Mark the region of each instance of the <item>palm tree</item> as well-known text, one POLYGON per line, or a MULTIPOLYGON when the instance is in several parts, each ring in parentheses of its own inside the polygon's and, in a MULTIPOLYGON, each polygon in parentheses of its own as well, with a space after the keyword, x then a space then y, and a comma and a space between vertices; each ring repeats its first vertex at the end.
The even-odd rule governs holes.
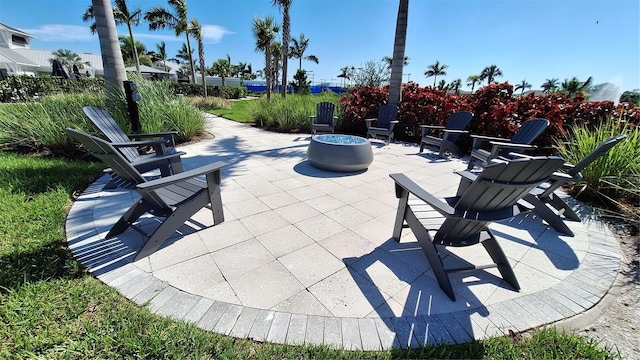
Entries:
POLYGON ((303 59, 315 62, 317 65, 319 62, 318 58, 314 55, 303 56, 308 46, 309 40, 305 37, 304 33, 301 33, 299 39, 293 38, 291 40, 292 45, 289 48, 288 54, 289 58, 295 58, 299 59, 299 67, 298 71, 302 69, 302 61, 303 59))
MULTIPOLYGON (((392 58, 388 56, 384 56, 383 59, 387 64, 390 70, 392 67, 392 63, 393 59, 392 58)), ((403 65, 405 66, 409 64, 409 57, 405 56, 404 55, 403 65)))
POLYGON ((521 97, 526 89, 529 89, 533 86, 525 80, 522 80, 522 82, 514 87, 514 91, 521 90, 521 95, 520 93, 521 97))
POLYGON ((168 0, 168 3, 173 10, 173 13, 167 9, 160 7, 154 7, 145 13, 144 19, 149 22, 149 29, 152 30, 163 29, 167 28, 174 29, 176 36, 183 34, 185 34, 186 38, 187 52, 189 56, 189 64, 191 77, 190 81, 195 82, 195 73, 189 36, 189 24, 187 18, 187 5, 186 0, 168 0))
POLYGON ((447 74, 445 70, 449 66, 444 64, 440 64, 438 60, 433 64, 429 65, 427 69, 424 74, 427 78, 433 76, 434 78, 434 87, 436 86, 436 82, 437 76, 441 75, 445 75, 447 74))
POLYGON ((462 83, 462 80, 458 78, 459 79, 456 79, 449 84, 449 89, 455 90, 454 91, 457 96, 458 94, 459 96, 459 89, 462 83))
POLYGON ((160 41, 162 42, 156 44, 157 53, 160 61, 161 59, 163 62, 163 69, 164 71, 168 71, 168 67, 166 65, 167 56, 166 49, 166 45, 164 41, 160 41))
POLYGON ((404 63, 409 60, 405 56, 406 35, 408 19, 408 14, 409 0, 400 0, 399 3, 396 24, 393 53, 393 58, 391 64, 391 73, 389 85, 389 104, 399 105, 401 100, 402 88, 402 76, 404 63))
MULTIPOLYGON (((128 29, 129 35, 132 43, 136 43, 133 36, 132 26, 139 26, 141 11, 138 7, 132 12, 130 12, 125 0, 114 0, 113 5, 113 14, 116 25, 126 24, 128 29)), ((132 56, 135 61, 136 70, 140 74, 140 68, 138 52, 135 46, 130 49, 132 52, 132 56)), ((94 6, 90 5, 83 16, 83 21, 94 20, 93 7, 94 6)), ((97 23, 93 22, 90 27, 92 33, 95 33, 97 23)))
POLYGON ((479 84, 481 80, 479 75, 470 75, 467 79, 467 86, 470 86, 471 88, 471 93, 473 93, 474 89, 476 84, 479 84))
POLYGON ((193 53, 193 49, 188 48, 186 43, 182 43, 181 47, 176 54, 176 59, 178 63, 181 63, 180 59, 181 60, 186 63, 188 67, 189 66, 188 62, 191 57, 192 57, 193 53))
POLYGON ((561 91, 565 93, 568 97, 572 97, 578 93, 587 90, 591 85, 592 81, 592 77, 590 77, 583 83, 574 76, 570 80, 566 79, 561 85, 561 91))
POLYGON ((74 65, 81 69, 86 65, 90 66, 90 62, 83 62, 80 56, 76 53, 70 50, 66 49, 58 49, 52 53, 52 58, 48 59, 51 64, 54 60, 58 60, 62 66, 67 69, 68 74, 72 74, 72 70, 74 65))
POLYGON ((202 92, 205 99, 207 96, 206 71, 204 48, 202 37, 202 27, 196 19, 191 19, 189 28, 189 32, 193 35, 195 40, 197 41, 198 49, 199 64, 202 82, 202 92))
MULTIPOLYGON (((125 66, 130 66, 135 64, 134 54, 142 54, 146 53, 146 48, 144 44, 138 41, 135 42, 135 46, 132 38, 124 35, 120 35, 119 38, 120 46, 125 66)), ((140 64, 140 58, 144 55, 138 56, 138 64, 140 64)), ((139 67, 135 69, 138 71, 139 67)))
POLYGON ((484 68, 481 73, 480 76, 480 80, 487 80, 487 85, 493 83, 495 77, 502 76, 503 76, 503 74, 501 70, 495 65, 491 65, 489 66, 484 68))
POLYGON ((343 78, 343 83, 342 87, 346 86, 345 85, 346 79, 347 81, 350 77, 349 67, 348 66, 344 66, 346 67, 341 68, 341 73, 338 75, 336 76, 339 78, 343 78))
POLYGON ((123 92, 123 82, 127 79, 121 52, 118 43, 118 36, 113 12, 111 5, 110 0, 92 0, 93 13, 95 20, 96 27, 95 28, 99 38, 101 52, 104 63, 104 72, 105 86, 108 92, 123 92))
POLYGON ((545 93, 549 93, 553 91, 554 89, 558 88, 558 85, 559 79, 555 78, 550 78, 552 79, 546 79, 544 83, 541 86, 544 92, 545 93))
POLYGON ((286 97, 286 93, 287 75, 288 53, 290 41, 290 16, 289 11, 293 0, 272 0, 272 4, 279 6, 281 10, 283 15, 282 30, 282 82, 283 86, 281 92, 282 97, 285 98, 286 97))
POLYGON ((254 18, 252 28, 254 37, 256 38, 256 46, 255 51, 261 53, 261 52, 265 54, 265 64, 264 75, 266 78, 267 88, 266 86, 267 98, 270 101, 271 93, 271 60, 272 56, 271 53, 272 43, 274 40, 277 32, 279 32, 279 27, 272 16, 268 16, 264 18, 254 18))
MULTIPOLYGON (((272 88, 276 90, 279 84, 279 75, 281 67, 280 63, 282 59, 282 44, 278 41, 273 41, 271 46, 271 50, 272 66, 271 64, 272 74, 271 78, 272 80, 272 88)), ((284 88, 287 84, 282 84, 284 88)))
POLYGON ((442 79, 438 84, 438 89, 443 90, 449 90, 450 87, 447 83, 446 85, 446 80, 442 79))
POLYGON ((225 84, 226 78, 230 76, 232 71, 232 66, 228 60, 223 58, 221 58, 214 62, 209 69, 209 71, 212 75, 216 75, 220 77, 223 87, 225 84))

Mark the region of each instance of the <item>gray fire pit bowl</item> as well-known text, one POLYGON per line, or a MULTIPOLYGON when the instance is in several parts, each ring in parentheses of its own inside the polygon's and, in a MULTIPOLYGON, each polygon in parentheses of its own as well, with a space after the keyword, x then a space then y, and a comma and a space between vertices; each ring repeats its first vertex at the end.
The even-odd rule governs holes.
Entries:
POLYGON ((335 134, 324 134, 313 136, 307 151, 307 158, 312 165, 320 169, 337 172, 354 172, 367 169, 373 160, 373 155, 370 143, 367 139, 358 136, 335 134))

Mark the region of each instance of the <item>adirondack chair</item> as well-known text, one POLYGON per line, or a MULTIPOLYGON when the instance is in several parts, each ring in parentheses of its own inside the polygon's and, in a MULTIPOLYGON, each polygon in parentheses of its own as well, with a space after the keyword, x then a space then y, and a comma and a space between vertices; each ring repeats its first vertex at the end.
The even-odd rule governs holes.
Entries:
POLYGON ((329 132, 333 133, 338 119, 334 114, 335 105, 330 102, 321 102, 316 105, 316 115, 311 115, 309 118, 311 129, 313 134, 316 134, 317 131, 325 132, 329 132))
POLYGON ((139 171, 143 173, 155 169, 159 168, 162 176, 166 176, 183 171, 180 157, 186 153, 175 150, 175 144, 173 136, 176 132, 169 132, 146 134, 135 134, 127 135, 120 127, 107 111, 97 107, 87 106, 82 108, 85 114, 107 138, 116 149, 139 171), (154 154, 140 154, 137 148, 142 146, 151 146, 154 150, 154 154), (156 138, 152 140, 142 141, 131 141, 145 138, 156 138))
POLYGON ((443 157, 445 152, 449 151, 461 157, 464 153, 458 146, 456 142, 461 134, 468 133, 465 129, 473 117, 473 113, 468 111, 458 111, 460 112, 455 112, 449 117, 445 126, 424 125, 420 125, 422 132, 422 137, 419 152, 423 152, 425 145, 431 145, 439 148, 439 157, 443 157), (440 136, 434 136, 437 131, 440 136))
POLYGON ((443 201, 435 197, 403 174, 389 174, 395 182, 395 190, 399 203, 392 237, 399 243, 403 227, 409 227, 417 239, 435 275, 441 289, 455 302, 455 295, 447 273, 454 272, 476 270, 492 267, 497 267, 504 280, 516 290, 521 288, 505 255, 488 226, 492 222, 510 218, 517 214, 516 202, 542 182, 548 180, 564 161, 558 157, 534 157, 529 159, 519 159, 507 161, 497 161, 487 165, 478 176, 468 171, 458 172, 462 177, 456 196, 448 198, 443 201), (458 247, 475 245, 482 244, 492 259, 494 264, 461 268, 446 269, 435 245, 458 247), (418 199, 416 203, 408 201, 410 194, 418 199), (425 204, 433 210, 425 212, 425 204), (430 228, 435 224, 441 224, 437 229, 430 228))
POLYGON ((385 139, 387 145, 393 140, 393 132, 394 126, 400 122, 395 120, 398 110, 397 106, 389 104, 379 106, 377 118, 370 118, 365 120, 367 127, 367 135, 368 137, 385 139))
MULTIPOLYGON (((85 146, 88 152, 101 160, 132 187, 136 189, 141 198, 132 205, 110 230, 106 235, 106 239, 112 238, 122 233, 130 227, 135 227, 134 223, 145 213, 165 218, 152 234, 147 234, 147 239, 144 245, 138 253, 134 261, 146 257, 154 252, 184 223, 203 207, 207 207, 212 210, 214 225, 224 222, 223 208, 220 193, 221 169, 228 164, 219 161, 202 167, 166 177, 148 181, 108 142, 98 138, 67 127, 67 132, 85 146), (205 175, 206 181, 200 180, 205 175)), ((140 228, 135 229, 144 233, 140 228)))
POLYGON ((569 182, 581 181, 582 177, 581 171, 591 164, 595 160, 604 155, 614 146, 626 138, 625 133, 611 137, 602 143, 575 165, 567 163, 563 165, 562 171, 554 174, 547 183, 542 184, 534 189, 521 200, 517 203, 522 207, 531 210, 537 215, 543 219, 555 230, 565 235, 574 236, 574 234, 565 223, 564 219, 576 221, 581 221, 579 217, 575 212, 565 201, 558 197, 555 193, 559 188, 569 182))
POLYGON ((506 157, 508 153, 520 153, 526 149, 533 149, 536 147, 530 144, 549 126, 549 121, 545 119, 534 119, 523 122, 511 139, 507 139, 501 138, 476 135, 471 135, 473 141, 470 159, 468 165, 468 169, 473 169, 476 161, 479 160, 486 164, 492 160, 500 156, 506 157), (490 151, 485 150, 480 147, 488 140, 492 146, 490 151))

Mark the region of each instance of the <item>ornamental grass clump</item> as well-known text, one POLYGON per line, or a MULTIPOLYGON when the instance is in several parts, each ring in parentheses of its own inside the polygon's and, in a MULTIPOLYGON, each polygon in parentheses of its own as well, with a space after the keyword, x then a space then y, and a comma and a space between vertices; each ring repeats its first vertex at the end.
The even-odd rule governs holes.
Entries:
MULTIPOLYGON (((325 101, 332 102, 337 104, 342 95, 329 92, 324 92, 317 95, 302 95, 292 94, 283 99, 279 97, 273 97, 270 101, 265 98, 260 99, 253 104, 250 112, 257 125, 279 131, 291 131, 310 132, 309 116, 314 115, 316 111, 316 104, 325 101)), ((334 115, 340 117, 337 105, 336 112, 334 115)))
MULTIPOLYGON (((596 126, 589 126, 584 124, 576 125, 568 136, 568 141, 559 144, 559 153, 567 162, 575 164, 587 155, 600 144, 609 138, 618 134, 627 134, 626 138, 609 150, 610 151, 593 162, 582 171, 582 180, 569 185, 568 191, 579 199, 581 194, 605 199, 605 201, 617 206, 628 220, 640 224, 640 213, 638 209, 640 205, 640 160, 640 129, 636 126, 622 122, 610 117, 596 126)), ((608 215, 620 216, 620 213, 607 211, 608 215)))

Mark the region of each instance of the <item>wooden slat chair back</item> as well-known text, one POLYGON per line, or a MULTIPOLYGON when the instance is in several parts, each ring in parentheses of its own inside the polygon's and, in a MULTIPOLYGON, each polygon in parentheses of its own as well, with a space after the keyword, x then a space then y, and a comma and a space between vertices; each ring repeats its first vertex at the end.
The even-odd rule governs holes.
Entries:
POLYGON ((421 125, 422 133, 420 148, 421 153, 426 145, 431 145, 439 148, 439 157, 443 157, 445 152, 449 151, 458 155, 458 156, 462 156, 463 152, 456 143, 461 134, 468 133, 465 129, 473 118, 473 113, 468 111, 460 111, 452 113, 444 126, 421 125), (438 131, 440 132, 439 136, 434 136, 431 132, 438 131))
POLYGON ((335 127, 337 122, 337 118, 334 114, 335 108, 335 104, 328 102, 321 102, 316 105, 316 114, 311 116, 310 117, 310 123, 313 134, 314 134, 318 131, 325 132, 334 132, 335 127))
MULTIPOLYGON (((173 131, 154 133, 126 134, 111 115, 106 110, 96 107, 87 106, 83 108, 83 112, 106 137, 111 143, 124 143, 146 139, 158 139, 155 141, 141 141, 140 146, 152 146, 157 154, 168 154, 176 152, 175 145, 175 138, 177 132, 173 131)), ((134 147, 120 150, 127 159, 133 161, 139 155, 134 147)))
POLYGON ((511 138, 507 139, 493 137, 474 135, 470 135, 474 139, 467 169, 472 169, 478 159, 485 164, 498 157, 508 157, 508 153, 522 153, 524 150, 536 148, 532 144, 551 123, 546 119, 532 119, 524 122, 521 125, 511 138), (490 152, 481 148, 485 141, 489 141, 492 144, 490 152))
POLYGON ((447 273, 452 272, 497 267, 504 280, 516 290, 520 288, 514 273, 505 255, 488 226, 492 222, 511 218, 517 214, 516 203, 538 185, 551 177, 554 172, 564 163, 560 157, 533 157, 489 164, 478 176, 467 171, 459 173, 462 177, 456 196, 448 198, 443 201, 433 196, 403 174, 390 174, 395 183, 396 195, 399 199, 399 203, 392 237, 400 242, 402 230, 406 225, 411 228, 430 264, 441 288, 454 301, 455 296, 447 273), (493 260, 493 264, 452 269, 445 269, 435 245, 458 247, 475 245, 482 244, 493 260), (420 204, 408 203, 410 193, 421 200, 420 204), (434 211, 427 211, 423 209, 425 203, 434 211), (442 222, 436 219, 444 218, 442 222))
POLYGON ((563 172, 554 174, 547 183, 534 189, 528 194, 519 203, 522 207, 530 209, 537 215, 548 223, 550 227, 565 235, 574 236, 573 232, 563 220, 567 220, 580 221, 580 217, 576 213, 573 208, 562 199, 555 194, 555 191, 567 183, 579 181, 583 178, 581 172, 588 166, 602 156, 606 154, 617 144, 624 140, 628 136, 625 134, 619 134, 608 139, 598 146, 575 165, 567 163, 563 165, 563 172))
POLYGON ((374 138, 381 138, 385 139, 387 144, 391 142, 393 138, 393 130, 395 125, 400 122, 395 120, 398 112, 398 106, 391 104, 380 105, 378 111, 377 118, 365 119, 367 127, 368 135, 374 138))
POLYGON ((152 234, 147 234, 147 240, 136 256, 135 260, 145 257, 156 251, 171 235, 201 208, 206 207, 211 209, 215 225, 224 221, 223 207, 220 195, 221 169, 227 164, 223 162, 217 162, 195 169, 149 181, 144 178, 110 143, 99 138, 68 128, 67 132, 85 146, 88 152, 102 161, 120 178, 128 183, 130 187, 134 185, 141 198, 131 206, 106 235, 107 240, 124 232, 130 227, 135 227, 135 223, 142 215, 146 213, 165 218, 152 234), (203 175, 207 181, 200 180, 203 175))
MULTIPOLYGON (((87 106, 82 108, 85 114, 94 124, 111 142, 118 143, 123 143, 130 142, 131 140, 107 111, 100 108, 87 106)), ((133 162, 140 156, 138 150, 134 147, 120 148, 120 151, 129 162, 133 162)))
POLYGON ((182 171, 182 166, 180 156, 185 154, 184 152, 176 151, 173 136, 176 132, 166 132, 151 134, 136 134, 128 135, 124 133, 117 123, 106 110, 96 107, 87 106, 82 108, 85 114, 107 138, 110 142, 123 156, 127 160, 142 173, 159 168, 162 176, 168 176, 182 171), (141 146, 150 146, 154 149, 153 153, 141 154, 137 148, 141 146), (151 138, 155 140, 135 141, 131 139, 144 139, 151 138))

